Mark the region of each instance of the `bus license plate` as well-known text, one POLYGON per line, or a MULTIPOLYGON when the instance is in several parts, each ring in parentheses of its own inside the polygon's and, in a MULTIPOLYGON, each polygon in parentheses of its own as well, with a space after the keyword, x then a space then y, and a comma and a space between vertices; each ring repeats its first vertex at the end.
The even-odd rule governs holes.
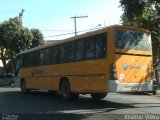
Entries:
POLYGON ((131 91, 139 91, 139 86, 132 86, 131 91))

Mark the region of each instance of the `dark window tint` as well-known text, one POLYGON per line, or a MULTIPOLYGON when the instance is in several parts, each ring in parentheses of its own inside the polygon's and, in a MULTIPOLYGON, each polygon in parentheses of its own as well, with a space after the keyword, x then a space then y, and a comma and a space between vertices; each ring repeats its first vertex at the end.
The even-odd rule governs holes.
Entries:
POLYGON ((84 42, 85 44, 84 40, 79 40, 75 42, 75 60, 83 60, 84 56, 84 42))
POLYGON ((94 58, 95 46, 95 39, 94 41, 93 37, 91 37, 87 38, 87 40, 85 41, 84 48, 84 58, 85 60, 89 59, 93 59, 94 58))
POLYGON ((51 62, 51 48, 46 48, 45 55, 45 64, 50 64, 51 62))
POLYGON ((28 58, 28 62, 27 66, 30 67, 28 66, 33 66, 34 64, 34 57, 33 53, 29 53, 27 57, 28 58))
POLYGON ((15 71, 15 75, 18 75, 16 74, 20 71, 19 70, 22 66, 22 64, 21 55, 20 55, 16 57, 16 60, 14 65, 15 71))
POLYGON ((62 63, 66 61, 66 46, 65 45, 61 45, 60 47, 59 45, 59 62, 62 63))
POLYGON ((59 51, 57 46, 54 46, 52 49, 52 62, 53 64, 58 63, 59 56, 58 51, 59 51))
POLYGON ((69 62, 74 61, 74 42, 69 42, 71 43, 67 43, 66 46, 66 61, 69 62))
MULTIPOLYGON (((106 39, 107 41, 107 34, 105 33, 101 33, 103 34, 100 34, 84 38, 70 42, 61 44, 62 45, 56 45, 52 47, 39 50, 30 53, 24 54, 22 56, 22 65, 24 67, 44 65, 62 63, 71 62, 85 60, 93 60, 99 58, 105 58, 106 56, 106 48, 107 44, 106 39)), ((21 63, 17 63, 20 64, 21 64, 21 63)), ((19 66, 17 69, 18 70, 19 66)))
POLYGON ((39 51, 35 51, 34 56, 34 65, 37 66, 40 64, 40 52, 39 51))
POLYGON ((25 67, 27 67, 27 63, 28 55, 27 54, 23 54, 22 59, 23 63, 22 61, 22 66, 25 67))
POLYGON ((152 50, 151 45, 151 36, 141 32, 138 32, 126 30, 117 30, 115 36, 116 34, 116 39, 115 44, 116 48, 126 49, 139 50, 146 51, 150 51, 152 50))
POLYGON ((107 35, 105 34, 100 34, 102 35, 95 36, 95 41, 96 39, 95 44, 96 42, 95 51, 95 58, 102 58, 106 56, 106 41, 107 35))
POLYGON ((45 55, 45 49, 41 49, 43 50, 40 50, 40 65, 44 65, 45 55))
MULTIPOLYGON (((33 53, 25 53, 27 54, 23 54, 22 57, 22 66, 25 67, 30 67, 34 65, 34 57, 33 53)), ((17 64, 20 65, 20 61, 18 59, 17 63, 18 62, 17 64)), ((19 65, 19 67, 20 67, 20 66, 19 65)))

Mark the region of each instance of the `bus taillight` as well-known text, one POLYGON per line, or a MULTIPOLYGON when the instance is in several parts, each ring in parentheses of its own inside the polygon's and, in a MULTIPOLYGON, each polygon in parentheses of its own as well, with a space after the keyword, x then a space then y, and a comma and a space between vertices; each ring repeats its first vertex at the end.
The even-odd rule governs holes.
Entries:
POLYGON ((117 74, 116 65, 115 64, 111 64, 110 67, 110 80, 117 80, 117 74))

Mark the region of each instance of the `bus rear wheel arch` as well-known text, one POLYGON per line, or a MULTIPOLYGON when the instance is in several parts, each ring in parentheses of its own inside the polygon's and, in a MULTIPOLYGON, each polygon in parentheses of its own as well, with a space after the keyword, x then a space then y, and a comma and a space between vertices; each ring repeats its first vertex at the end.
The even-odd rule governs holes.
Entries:
POLYGON ((20 84, 21 92, 21 93, 25 94, 30 92, 29 89, 26 88, 26 81, 23 79, 22 79, 20 84))
POLYGON ((77 93, 72 93, 71 90, 69 80, 65 78, 64 78, 60 80, 59 89, 61 97, 65 100, 77 99, 79 96, 79 94, 77 93))

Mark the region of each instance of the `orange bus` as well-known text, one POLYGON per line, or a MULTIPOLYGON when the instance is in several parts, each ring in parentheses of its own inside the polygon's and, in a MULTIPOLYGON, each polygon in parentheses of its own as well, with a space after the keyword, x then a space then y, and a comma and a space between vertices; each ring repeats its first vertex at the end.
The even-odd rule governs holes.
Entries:
POLYGON ((23 51, 17 55, 16 60, 16 68, 15 72, 17 76, 21 79, 20 85, 22 93, 26 93, 34 89, 45 89, 49 91, 55 91, 60 93, 63 99, 67 99, 78 98, 79 94, 90 94, 93 99, 102 99, 106 96, 108 92, 153 92, 153 81, 154 79, 152 73, 152 56, 151 35, 149 31, 143 29, 126 26, 115 25, 107 27, 80 35, 62 40, 53 43, 30 49, 23 51))

